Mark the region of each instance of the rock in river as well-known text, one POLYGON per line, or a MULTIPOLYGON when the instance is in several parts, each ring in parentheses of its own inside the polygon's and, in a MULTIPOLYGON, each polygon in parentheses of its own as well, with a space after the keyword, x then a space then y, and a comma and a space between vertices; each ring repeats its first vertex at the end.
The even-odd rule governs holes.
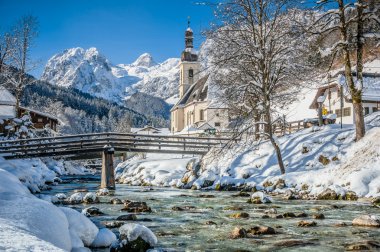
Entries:
POLYGON ((117 220, 128 221, 133 221, 137 220, 137 216, 134 214, 127 214, 125 215, 121 215, 117 217, 117 220))
POLYGON ((106 221, 102 222, 103 225, 108 228, 117 228, 121 226, 126 222, 123 221, 106 221))
POLYGON ((82 214, 83 214, 88 217, 97 216, 103 215, 105 214, 98 209, 100 208, 94 207, 90 207, 86 208, 82 210, 82 214))
POLYGON ((356 218, 352 221, 352 224, 355 226, 359 226, 376 227, 380 227, 380 219, 377 217, 373 215, 363 215, 356 218))
POLYGON ((147 206, 146 202, 128 202, 124 204, 124 208, 120 210, 122 211, 133 212, 137 213, 142 212, 151 212, 151 208, 147 206))
POLYGON ((157 238, 151 230, 146 227, 142 225, 136 224, 125 224, 119 228, 120 236, 118 242, 113 243, 110 249, 111 252, 137 252, 146 251, 153 248, 157 243, 157 238))
POLYGON ((243 228, 239 227, 235 227, 231 233, 230 236, 232 239, 245 238, 247 235, 247 231, 243 228))
POLYGON ((112 198, 110 201, 111 204, 123 204, 123 201, 121 199, 117 198, 112 198))
POLYGON ((313 221, 309 221, 303 220, 297 223, 299 224, 296 224, 300 227, 310 227, 317 226, 317 223, 313 221))
POLYGON ((249 214, 245 212, 240 212, 242 213, 237 213, 229 215, 230 218, 249 218, 249 214))
POLYGON ((275 229, 271 227, 265 226, 255 226, 253 227, 247 231, 249 234, 256 235, 263 235, 276 234, 275 229))

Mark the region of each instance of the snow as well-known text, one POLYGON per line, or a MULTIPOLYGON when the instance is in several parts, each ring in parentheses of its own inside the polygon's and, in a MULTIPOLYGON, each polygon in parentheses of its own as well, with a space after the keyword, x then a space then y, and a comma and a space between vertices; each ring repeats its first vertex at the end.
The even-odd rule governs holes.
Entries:
POLYGON ((0 247, 5 250, 20 251, 32 251, 30 250, 52 251, 71 250, 71 241, 68 229, 68 222, 63 213, 55 206, 45 201, 38 199, 30 193, 26 187, 21 184, 17 177, 6 171, 0 168, 0 224, 1 228, 0 237, 0 247))
POLYGON ((140 237, 142 239, 148 243, 149 243, 151 247, 154 247, 157 243, 157 238, 152 231, 145 226, 138 224, 125 224, 119 228, 119 230, 120 234, 125 235, 127 239, 128 242, 133 241, 140 237))
POLYGON ((143 92, 160 98, 167 99, 177 95, 177 87, 179 80, 179 58, 171 58, 159 64, 155 62, 150 54, 145 53, 140 56, 131 64, 124 64, 114 65, 95 48, 91 48, 87 50, 80 48, 71 48, 53 56, 46 65, 41 79, 56 85, 75 88, 89 94, 123 104, 126 98, 136 92, 143 92))
POLYGON ((180 155, 148 154, 145 159, 140 156, 136 156, 118 165, 115 170, 115 178, 122 183, 137 185, 147 184, 155 186, 174 186, 181 185, 181 177, 187 172, 186 168, 189 162, 194 159, 191 157, 183 157, 180 155))
MULTIPOLYGON (((39 191, 46 188, 46 182, 51 182, 55 179, 57 174, 39 159, 7 160, 0 158, 0 246, 1 250, 12 251, 71 251, 72 249, 76 251, 84 250, 83 246, 90 246, 98 234, 98 228, 86 217, 80 213, 72 209, 66 208, 59 208, 51 203, 66 197, 63 193, 55 196, 39 195, 40 199, 30 193, 39 191)), ((104 230, 99 236, 99 244, 106 244, 110 239, 111 235, 104 230)), ((50 160, 49 167, 64 173, 65 171, 51 165, 55 163, 50 160)))
POLYGON ((10 105, 14 106, 16 103, 16 99, 6 88, 2 87, 0 87, 0 105, 10 105))
POLYGON ((65 207, 60 207, 60 210, 65 214, 68 221, 69 228, 71 236, 72 237, 74 237, 77 242, 77 245, 80 245, 79 240, 75 237, 77 237, 82 241, 85 246, 90 246, 95 239, 99 231, 95 224, 91 221, 85 216, 79 212, 73 209, 65 207))
POLYGON ((109 247, 113 242, 117 240, 117 238, 115 234, 113 232, 106 228, 101 228, 98 233, 94 241, 92 242, 91 247, 109 247))
POLYGON ((278 139, 286 168, 286 174, 281 176, 274 150, 270 142, 266 141, 258 144, 253 142, 237 145, 217 158, 210 152, 203 160, 204 164, 198 178, 194 182, 194 186, 201 188, 205 180, 212 180, 214 189, 217 184, 224 185, 228 184, 254 186, 261 188, 266 181, 276 182, 280 179, 284 179, 287 185, 293 185, 300 190, 303 184, 308 184, 311 195, 315 195, 330 187, 343 194, 348 191, 353 191, 362 197, 371 197, 380 195, 380 112, 376 112, 366 117, 367 131, 366 137, 358 142, 354 142, 354 129, 346 124, 342 130, 339 125, 327 125, 316 130, 309 128, 290 135, 285 136, 278 139), (329 159, 330 163, 325 166, 319 160, 321 155, 329 159), (308 152, 303 153, 304 146, 308 152))

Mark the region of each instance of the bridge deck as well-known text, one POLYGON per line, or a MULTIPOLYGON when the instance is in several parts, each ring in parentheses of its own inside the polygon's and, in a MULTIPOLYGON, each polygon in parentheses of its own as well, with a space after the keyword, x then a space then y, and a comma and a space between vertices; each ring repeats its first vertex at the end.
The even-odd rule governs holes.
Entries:
POLYGON ((13 158, 33 157, 62 156, 73 155, 77 156, 86 155, 90 153, 101 153, 106 145, 112 146, 116 152, 134 152, 157 153, 184 154, 204 155, 214 146, 223 146, 231 139, 223 138, 188 137, 180 136, 143 135, 135 134, 111 133, 95 133, 93 134, 87 134, 53 137, 25 139, 12 141, 2 141, 0 144, 0 156, 8 159, 13 158))

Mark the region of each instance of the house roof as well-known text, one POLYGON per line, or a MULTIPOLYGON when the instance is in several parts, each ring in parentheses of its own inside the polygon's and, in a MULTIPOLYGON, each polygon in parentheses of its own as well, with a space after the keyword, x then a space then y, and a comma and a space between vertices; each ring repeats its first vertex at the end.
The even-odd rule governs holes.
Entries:
POLYGON ((26 111, 32 112, 41 116, 49 118, 58 122, 59 120, 58 118, 47 113, 42 112, 32 109, 26 107, 20 106, 20 109, 22 109, 26 111))
POLYGON ((324 95, 325 91, 329 89, 329 88, 331 89, 337 87, 337 84, 335 83, 331 83, 331 84, 320 87, 319 87, 313 100, 310 106, 309 105, 309 109, 317 109, 318 107, 318 103, 317 101, 319 97, 324 95))
MULTIPOLYGON (((380 102, 380 74, 376 73, 363 73, 363 85, 362 100, 365 102, 380 102)), ((344 96, 345 100, 349 102, 351 101, 351 97, 347 89, 345 77, 343 72, 339 72, 333 76, 337 78, 328 84, 319 88, 318 89, 314 98, 309 108, 314 109, 318 108, 318 104, 317 101, 318 97, 323 96, 325 92, 329 88, 334 88, 338 86, 343 86, 344 90, 344 96)), ((354 81, 356 81, 355 78, 356 74, 354 74, 354 81)))
POLYGON ((209 75, 207 75, 201 78, 189 88, 180 100, 174 105, 172 109, 173 109, 179 106, 185 106, 193 102, 198 101, 206 101, 207 97, 208 85, 206 85, 206 83, 209 77, 209 75))
POLYGON ((15 105, 16 103, 16 99, 6 88, 0 87, 0 105, 15 105))

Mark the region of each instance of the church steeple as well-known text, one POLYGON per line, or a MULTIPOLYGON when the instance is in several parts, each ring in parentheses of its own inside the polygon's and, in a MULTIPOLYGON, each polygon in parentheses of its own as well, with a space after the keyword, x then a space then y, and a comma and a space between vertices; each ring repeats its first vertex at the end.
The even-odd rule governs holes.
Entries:
POLYGON ((190 17, 188 17, 188 25, 187 29, 185 33, 185 46, 186 50, 188 48, 193 48, 193 32, 191 28, 190 27, 190 17))
POLYGON ((185 32, 185 49, 182 53, 181 57, 180 72, 179 95, 181 99, 191 85, 195 83, 199 78, 200 63, 198 61, 198 56, 193 48, 193 32, 190 26, 190 21, 188 18, 188 24, 187 28, 185 32))
POLYGON ((182 61, 196 61, 198 60, 198 56, 193 50, 193 40, 194 40, 192 28, 191 30, 190 25, 190 19, 188 16, 188 26, 185 32, 185 49, 182 53, 181 58, 182 61))

